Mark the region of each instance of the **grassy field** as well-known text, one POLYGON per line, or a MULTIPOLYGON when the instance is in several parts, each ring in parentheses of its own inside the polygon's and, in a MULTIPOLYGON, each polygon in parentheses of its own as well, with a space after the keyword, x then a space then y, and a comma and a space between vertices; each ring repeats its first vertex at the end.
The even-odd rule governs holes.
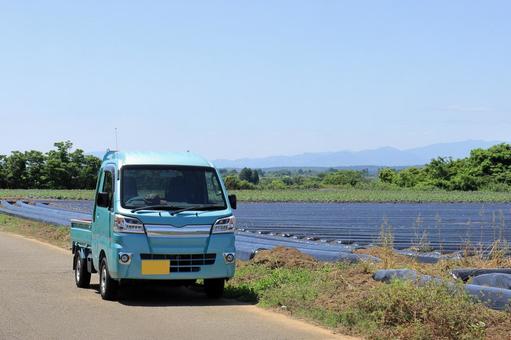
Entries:
POLYGON ((473 202, 511 202, 511 192, 485 192, 481 191, 473 192, 451 191, 423 191, 408 189, 358 189, 354 188, 340 189, 299 189, 277 190, 240 190, 231 192, 237 195, 240 201, 265 202, 370 202, 473 202))
MULTIPOLYGON (((451 191, 423 191, 411 189, 378 189, 333 188, 329 189, 297 189, 275 190, 236 190, 230 192, 237 195, 239 201, 250 202, 418 202, 511 202, 511 192, 489 192, 479 191, 473 192, 451 191)), ((31 189, 27 190, 19 189, 0 189, 0 198, 41 198, 64 199, 92 199, 94 194, 93 190, 65 190, 31 189)))
MULTIPOLYGON (((377 339, 505 339, 511 334, 511 312, 500 312, 491 310, 469 299, 461 287, 455 289, 433 284, 419 287, 410 282, 398 281, 388 284, 373 281, 372 275, 377 269, 396 268, 412 268, 423 274, 435 275, 450 281, 448 270, 455 267, 511 267, 511 259, 503 256, 490 256, 490 259, 474 256, 455 261, 442 261, 436 264, 421 264, 408 257, 397 255, 387 248, 374 248, 360 251, 382 258, 380 263, 323 263, 292 249, 278 248, 271 251, 261 251, 251 262, 238 262, 236 276, 227 283, 226 296, 315 322, 341 333, 377 339)), ((69 230, 0 214, 0 231, 11 232, 34 238, 65 248, 69 248, 69 230)))
POLYGON ((94 195, 94 190, 64 190, 42 189, 0 189, 0 198, 33 198, 56 199, 74 199, 78 200, 93 199, 94 195))

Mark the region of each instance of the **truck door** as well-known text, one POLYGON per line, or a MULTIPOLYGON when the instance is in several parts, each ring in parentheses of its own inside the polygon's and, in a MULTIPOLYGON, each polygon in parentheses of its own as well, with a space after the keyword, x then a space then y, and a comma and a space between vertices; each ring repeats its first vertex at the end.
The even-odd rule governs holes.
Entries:
MULTIPOLYGON (((101 207, 96 204, 94 214, 94 220, 92 228, 92 247, 95 260, 99 262, 99 254, 102 249, 107 252, 110 246, 111 231, 111 227, 113 219, 113 204, 115 187, 114 186, 114 174, 115 172, 113 167, 105 167, 101 174, 102 178, 100 183, 98 192, 103 192, 108 193, 110 203, 108 207, 101 207)), ((100 264, 96 262, 96 264, 100 264)))

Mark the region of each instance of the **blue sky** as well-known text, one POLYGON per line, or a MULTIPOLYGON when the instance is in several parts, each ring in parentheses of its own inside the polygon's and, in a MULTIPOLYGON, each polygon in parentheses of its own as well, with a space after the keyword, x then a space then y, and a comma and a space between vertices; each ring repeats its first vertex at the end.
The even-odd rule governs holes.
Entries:
POLYGON ((69 139, 82 149, 96 151, 115 146, 114 127, 118 127, 120 148, 127 150, 191 150, 212 159, 248 157, 320 151, 355 150, 385 146, 406 148, 435 143, 469 139, 508 140, 511 127, 511 20, 511 1, 230 1, 107 1, 0 1, 0 154, 19 149, 50 149, 54 141, 69 139))

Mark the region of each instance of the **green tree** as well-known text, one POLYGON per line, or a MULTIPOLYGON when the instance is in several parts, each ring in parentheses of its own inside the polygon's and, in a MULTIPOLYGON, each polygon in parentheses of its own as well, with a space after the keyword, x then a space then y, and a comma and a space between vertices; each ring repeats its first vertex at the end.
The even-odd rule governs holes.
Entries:
POLYGON ((90 189, 95 187, 97 174, 101 164, 101 160, 93 156, 85 155, 81 149, 70 152, 73 144, 69 141, 54 143, 55 149, 50 151, 45 154, 39 151, 32 150, 24 152, 14 151, 9 156, 4 156, 0 155, 0 188, 40 188, 63 189, 90 189))
POLYGON ((10 188, 27 188, 27 183, 26 158, 24 153, 17 151, 13 151, 6 159, 5 167, 7 187, 10 188))
POLYGON ((30 188, 45 188, 47 184, 46 169, 46 155, 39 151, 32 150, 24 153, 25 160, 26 172, 25 187, 30 188))
POLYGON ((253 170, 249 168, 245 167, 240 171, 239 175, 239 179, 243 181, 243 180, 253 184, 256 185, 258 184, 260 180, 258 171, 257 170, 253 170))
POLYGON ((72 183, 73 174, 69 165, 70 161, 70 157, 69 152, 72 147, 72 143, 69 140, 64 142, 59 142, 53 143, 57 150, 52 150, 47 153, 48 158, 47 165, 47 171, 48 181, 50 188, 57 189, 66 189, 72 187, 72 183))
POLYGON ((93 189, 96 185, 97 177, 102 161, 98 158, 94 156, 90 155, 86 155, 84 158, 84 162, 81 168, 80 175, 80 188, 93 189))
POLYGON ((395 183, 397 176, 397 171, 391 168, 384 168, 379 170, 378 177, 381 182, 386 183, 392 184, 395 183))
POLYGON ((242 169, 239 174, 239 179, 241 180, 250 181, 252 177, 252 170, 249 168, 246 167, 242 169))
POLYGON ((249 182, 255 185, 259 184, 260 179, 259 174, 259 172, 253 169, 251 177, 249 182))
POLYGON ((0 188, 7 188, 6 167, 6 156, 4 155, 0 155, 0 188))
POLYGON ((402 170, 398 172, 398 175, 396 181, 396 185, 403 187, 413 187, 417 185, 422 182, 425 183, 425 178, 423 170, 415 167, 411 167, 402 170))

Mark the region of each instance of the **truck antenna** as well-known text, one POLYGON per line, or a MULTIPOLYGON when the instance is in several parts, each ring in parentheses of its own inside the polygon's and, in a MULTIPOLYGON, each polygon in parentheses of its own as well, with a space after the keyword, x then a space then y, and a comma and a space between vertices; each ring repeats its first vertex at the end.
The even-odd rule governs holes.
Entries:
POLYGON ((116 146, 115 150, 117 151, 119 150, 118 147, 118 138, 117 129, 115 126, 115 146, 116 146))

